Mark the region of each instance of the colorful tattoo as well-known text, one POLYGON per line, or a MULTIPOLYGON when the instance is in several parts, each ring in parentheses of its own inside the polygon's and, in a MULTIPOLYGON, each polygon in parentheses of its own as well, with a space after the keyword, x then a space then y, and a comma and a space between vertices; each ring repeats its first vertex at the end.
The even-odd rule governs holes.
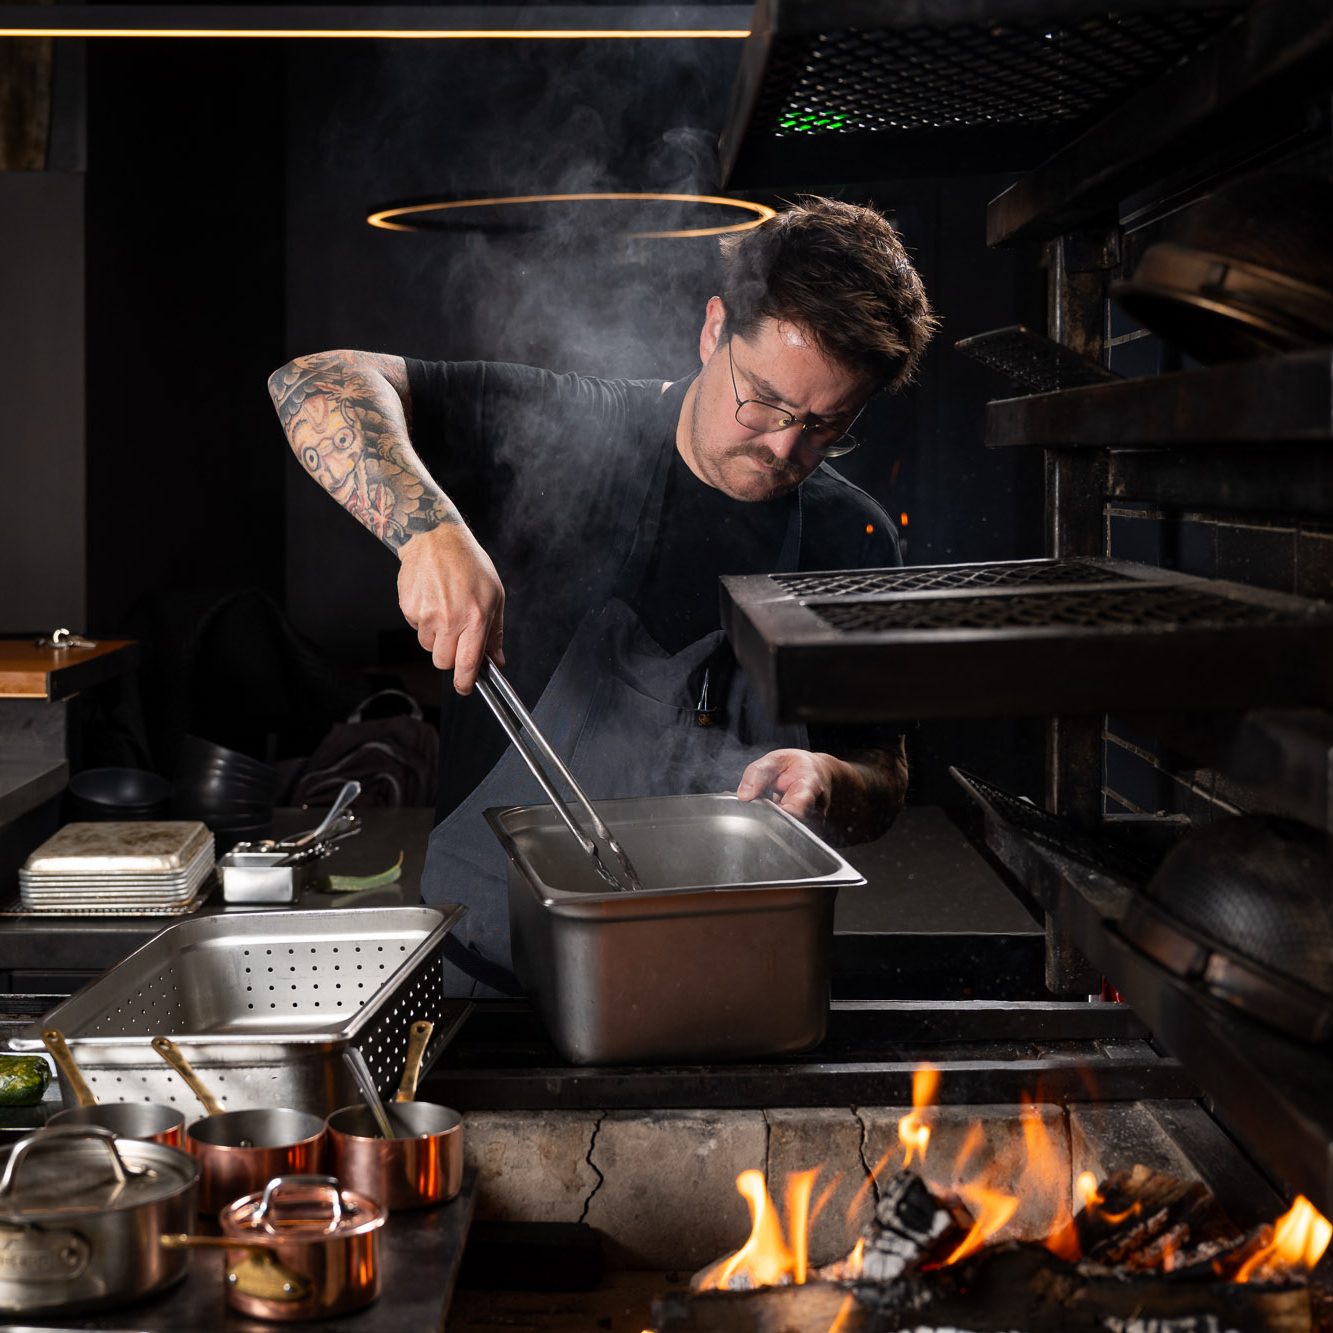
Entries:
POLYGON ((391 548, 398 548, 417 533, 462 520, 455 508, 429 477, 412 448, 400 397, 405 388, 399 360, 358 353, 330 352, 295 359, 269 377, 269 390, 291 447, 304 468, 348 512, 391 548), (388 389, 378 376, 367 371, 378 371, 390 381, 388 389))

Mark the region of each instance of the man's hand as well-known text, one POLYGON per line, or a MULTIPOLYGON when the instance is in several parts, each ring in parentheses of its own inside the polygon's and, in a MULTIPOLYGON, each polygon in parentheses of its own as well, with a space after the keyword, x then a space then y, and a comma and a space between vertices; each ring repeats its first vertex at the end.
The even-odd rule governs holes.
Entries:
POLYGON ((398 578, 399 607, 438 669, 454 671, 454 688, 459 694, 470 694, 487 653, 503 666, 503 613, 505 592, 493 562, 462 521, 444 524, 414 536, 398 550, 401 566, 398 578))
POLYGON ((737 790, 739 800, 748 801, 767 796, 793 816, 817 826, 838 841, 851 843, 873 839, 886 831, 903 803, 907 786, 907 764, 905 751, 901 745, 897 751, 867 750, 845 760, 830 754, 793 749, 773 750, 747 766, 737 790))

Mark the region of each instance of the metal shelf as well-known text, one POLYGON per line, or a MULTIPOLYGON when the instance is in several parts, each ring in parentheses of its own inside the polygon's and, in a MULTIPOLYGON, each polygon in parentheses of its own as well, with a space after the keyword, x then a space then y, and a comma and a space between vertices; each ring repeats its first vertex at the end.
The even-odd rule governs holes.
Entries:
POLYGON ((722 180, 731 188, 850 181, 1028 169, 1125 97, 1204 44, 1241 10, 1236 0, 1126 0, 1111 7, 1100 0, 920 0, 888 5, 879 0, 762 0, 755 8, 720 145, 722 180))
MULTIPOLYGON (((1326 1215, 1333 1212, 1333 1065, 1327 1050, 1298 1043, 1209 999, 1138 952, 1117 932, 1116 925, 1134 894, 1134 880, 1078 849, 1060 845, 1069 832, 1060 820, 955 770, 954 775, 982 813, 986 845, 1042 902, 1047 911, 1068 927, 1078 948, 1107 976, 1159 1041, 1207 1091, 1217 1111, 1243 1144, 1291 1188, 1304 1194, 1326 1215)), ((1090 836, 1082 844, 1084 850, 1095 847, 1090 836)))
POLYGON ((1333 47, 1333 14, 1326 0, 1259 0, 1241 21, 1207 47, 1122 103, 1115 112, 1087 130, 992 201, 986 217, 989 245, 1048 238, 1093 220, 1116 208, 1122 198, 1225 143, 1236 150, 1309 130, 1307 111, 1300 103, 1327 75, 1333 47))
POLYGON ((66 761, 43 758, 19 758, 15 759, 0 759, 0 826, 10 823, 59 795, 64 790, 68 777, 68 765, 66 761))
POLYGON ((784 721, 901 721, 923 717, 1097 715, 1236 709, 1276 703, 1320 707, 1333 702, 1333 605, 1120 561, 1083 558, 899 568, 850 573, 724 576, 722 625, 770 711, 784 721))
POLYGON ((1100 448, 1328 442, 1333 440, 1333 349, 1318 349, 1195 370, 994 401, 987 408, 985 442, 988 447, 1100 448))

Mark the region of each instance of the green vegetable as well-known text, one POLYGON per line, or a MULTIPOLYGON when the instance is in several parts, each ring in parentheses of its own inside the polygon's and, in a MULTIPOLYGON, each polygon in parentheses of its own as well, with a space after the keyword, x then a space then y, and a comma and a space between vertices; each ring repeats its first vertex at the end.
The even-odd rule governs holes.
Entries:
POLYGON ((50 1068, 44 1057, 35 1055, 0 1055, 0 1106, 30 1106, 40 1102, 50 1081, 50 1068))
POLYGON ((331 875, 327 877, 327 890, 333 892, 354 892, 387 886, 397 882, 401 875, 404 854, 400 852, 397 860, 393 866, 380 873, 367 876, 345 876, 331 875))

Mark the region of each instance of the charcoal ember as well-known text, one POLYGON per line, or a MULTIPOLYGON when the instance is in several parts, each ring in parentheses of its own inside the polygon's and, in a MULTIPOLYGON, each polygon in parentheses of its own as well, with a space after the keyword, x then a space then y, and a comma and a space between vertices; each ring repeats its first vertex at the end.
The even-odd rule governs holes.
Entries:
POLYGON ((881 1184, 880 1197, 874 1217, 861 1234, 865 1244, 862 1262, 862 1278, 866 1283, 887 1284, 896 1281, 905 1273, 924 1264, 941 1261, 959 1245, 971 1227, 972 1220, 961 1203, 954 1199, 937 1197, 920 1178, 903 1170, 881 1184))
POLYGON ((1206 1187, 1199 1181, 1184 1181, 1138 1164, 1129 1170, 1115 1173, 1098 1186, 1103 1201, 1081 1211, 1075 1221, 1084 1258, 1102 1267, 1134 1270, 1192 1268, 1205 1261, 1201 1251, 1211 1248, 1212 1254, 1226 1252, 1244 1238, 1206 1187))

